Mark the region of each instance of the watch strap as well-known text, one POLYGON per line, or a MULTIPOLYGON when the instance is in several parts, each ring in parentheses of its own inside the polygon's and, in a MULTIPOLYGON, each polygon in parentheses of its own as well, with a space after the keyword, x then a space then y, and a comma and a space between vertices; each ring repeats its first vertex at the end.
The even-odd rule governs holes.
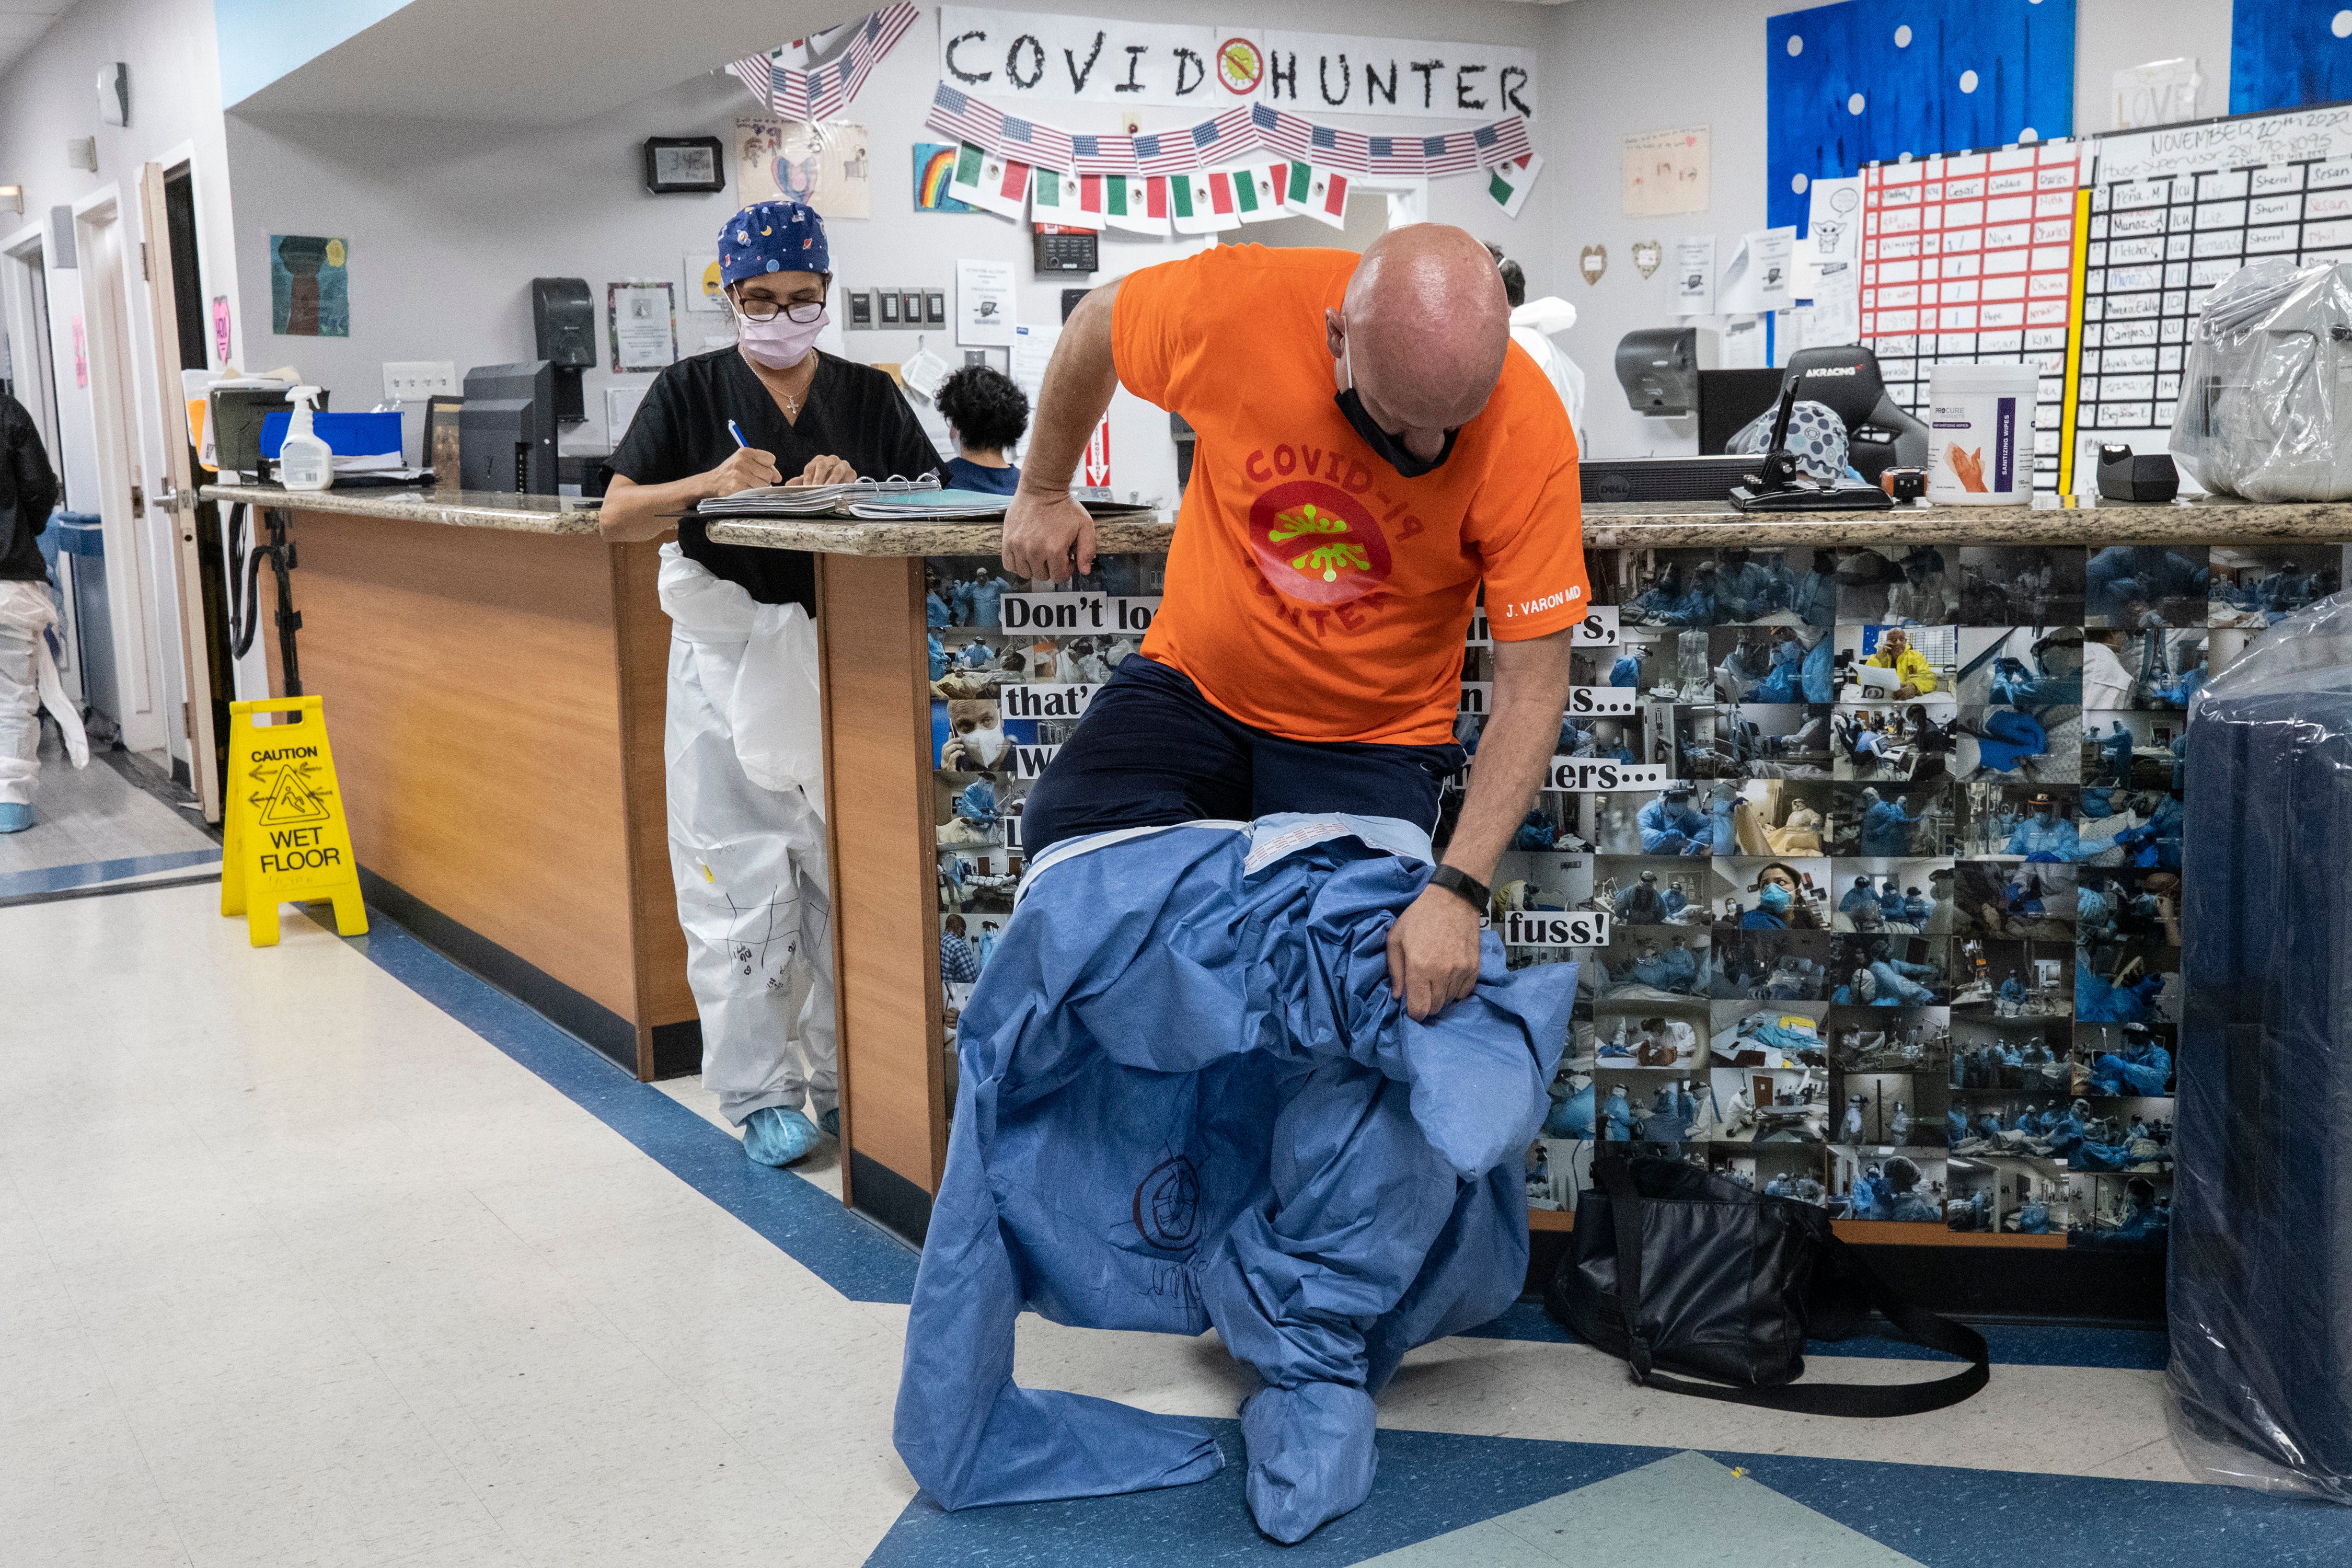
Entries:
POLYGON ((1491 901, 1490 889, 1457 868, 1442 864, 1434 868, 1430 878, 1430 885, 1443 888, 1461 898, 1484 916, 1488 910, 1491 901))

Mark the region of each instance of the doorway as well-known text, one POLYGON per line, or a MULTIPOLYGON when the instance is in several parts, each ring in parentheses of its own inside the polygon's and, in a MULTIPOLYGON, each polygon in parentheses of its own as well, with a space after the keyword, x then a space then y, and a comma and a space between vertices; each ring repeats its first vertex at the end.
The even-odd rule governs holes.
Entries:
POLYGON ((6 336, 9 391, 31 416, 55 469, 63 480, 62 451, 58 441, 58 405, 50 334, 47 272, 40 231, 36 228, 17 237, 0 256, 0 331, 6 336))
POLYGON ((87 360, 98 493, 75 500, 101 519, 107 603, 112 629, 115 711, 106 714, 119 725, 122 745, 166 775, 171 773, 166 714, 171 711, 163 654, 177 626, 167 626, 168 599, 158 588, 172 582, 167 561, 160 571, 149 526, 131 365, 126 246, 119 201, 110 194, 74 215, 82 285, 81 334, 87 360))

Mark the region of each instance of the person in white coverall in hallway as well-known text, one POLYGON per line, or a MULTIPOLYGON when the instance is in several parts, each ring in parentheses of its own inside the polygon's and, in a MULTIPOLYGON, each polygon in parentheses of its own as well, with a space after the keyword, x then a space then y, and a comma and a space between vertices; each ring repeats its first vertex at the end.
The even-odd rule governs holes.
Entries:
POLYGON ((46 634, 56 620, 56 603, 37 541, 58 496, 58 485, 28 412, 6 393, 0 393, 0 834, 24 831, 35 825, 34 789, 39 766, 40 710, 47 705, 59 723, 73 765, 85 766, 89 755, 78 711, 64 695, 46 634))

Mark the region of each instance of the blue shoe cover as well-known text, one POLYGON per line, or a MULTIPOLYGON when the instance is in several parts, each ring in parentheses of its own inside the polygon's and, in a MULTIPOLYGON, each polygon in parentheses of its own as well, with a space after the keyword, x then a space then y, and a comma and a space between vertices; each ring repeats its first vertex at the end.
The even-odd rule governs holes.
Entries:
POLYGON ((1278 1542, 1290 1545, 1303 1540, 1323 1524, 1358 1507, 1369 1495, 1377 1468, 1374 1403, 1363 1391, 1342 1384, 1311 1383, 1294 1389, 1265 1388, 1244 1404, 1241 1415, 1248 1463, 1244 1494, 1259 1529, 1278 1542))
POLYGON ((838 1139, 839 1135, 840 1111, 837 1106, 824 1111, 818 1119, 818 1125, 826 1135, 838 1139))
POLYGON ((11 803, 0 803, 0 834, 24 831, 34 826, 36 819, 33 806, 27 804, 11 803))
POLYGON ((779 1167, 790 1165, 807 1157, 818 1145, 821 1134, 799 1110, 767 1106, 752 1112, 743 1125, 743 1145, 747 1157, 758 1163, 779 1167))

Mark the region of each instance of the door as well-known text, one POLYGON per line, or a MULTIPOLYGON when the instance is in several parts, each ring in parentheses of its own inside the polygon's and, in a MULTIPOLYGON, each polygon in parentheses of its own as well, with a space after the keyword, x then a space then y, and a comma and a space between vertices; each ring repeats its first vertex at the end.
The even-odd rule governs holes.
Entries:
POLYGON ((154 758, 168 752, 169 732, 179 728, 175 715, 167 721, 158 579, 147 526, 145 484, 139 450, 126 267, 138 266, 135 244, 127 250, 120 206, 110 198, 75 215, 83 285, 83 316, 99 494, 76 500, 102 519, 107 595, 115 659, 116 719, 125 748, 154 758))
POLYGON ((167 175, 161 164, 144 163, 141 178, 142 231, 151 237, 141 247, 155 362, 153 393, 159 399, 163 465, 153 502, 169 526, 184 703, 183 727, 189 746, 191 783, 207 823, 220 822, 222 763, 217 703, 222 699, 225 656, 205 584, 205 551, 200 535, 184 373, 206 369, 201 312, 201 289, 196 281, 194 195, 185 165, 167 175))

